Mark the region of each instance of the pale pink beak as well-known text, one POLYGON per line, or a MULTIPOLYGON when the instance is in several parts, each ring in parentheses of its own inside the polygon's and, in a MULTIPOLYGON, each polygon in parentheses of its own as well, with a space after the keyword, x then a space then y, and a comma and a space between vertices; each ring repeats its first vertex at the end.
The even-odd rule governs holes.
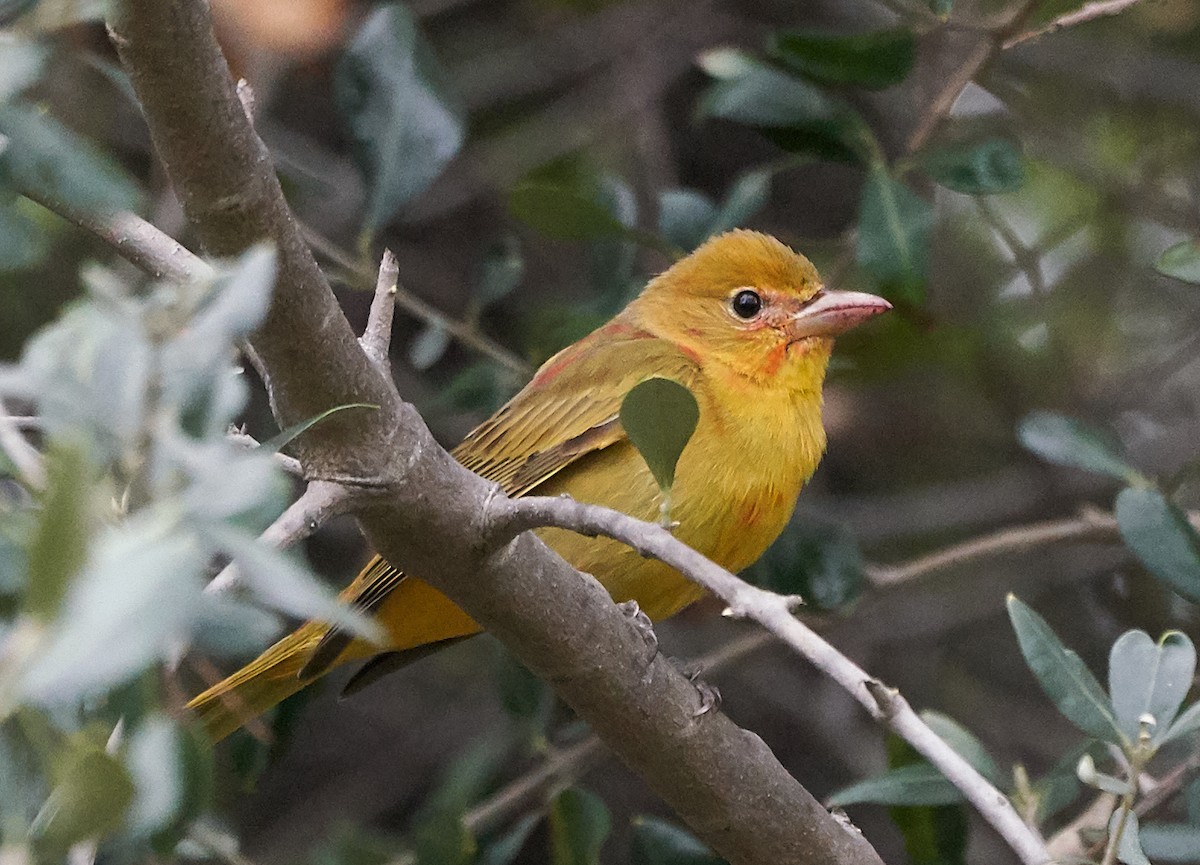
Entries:
POLYGON ((788 329, 793 339, 812 337, 834 337, 877 315, 892 309, 892 305, 885 299, 868 293, 849 291, 827 290, 822 289, 805 306, 791 316, 788 329))

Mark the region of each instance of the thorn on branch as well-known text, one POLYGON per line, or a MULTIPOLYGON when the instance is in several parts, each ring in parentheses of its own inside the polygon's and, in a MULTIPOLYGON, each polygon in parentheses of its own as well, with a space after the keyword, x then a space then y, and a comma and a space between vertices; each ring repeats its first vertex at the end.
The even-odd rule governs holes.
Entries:
POLYGON ((377 277, 375 292, 364 332, 359 342, 369 359, 390 379, 391 372, 388 363, 395 304, 398 291, 398 261, 392 250, 384 250, 377 277))
POLYGON ((722 701, 721 693, 716 687, 701 680, 692 680, 700 697, 700 705, 693 713, 692 718, 698 718, 720 708, 722 701))
POLYGON ((899 694, 898 689, 887 686, 879 680, 874 678, 869 678, 863 683, 868 692, 874 700, 883 719, 887 720, 894 717, 899 708, 897 701, 899 694))
POLYGON ((254 126, 256 104, 256 98, 252 87, 246 79, 242 78, 237 81, 236 90, 237 95, 247 119, 254 126))
POLYGON ((617 605, 622 614, 629 620, 645 644, 651 650, 650 661, 657 655, 659 643, 650 618, 640 607, 636 600, 631 599, 617 605))

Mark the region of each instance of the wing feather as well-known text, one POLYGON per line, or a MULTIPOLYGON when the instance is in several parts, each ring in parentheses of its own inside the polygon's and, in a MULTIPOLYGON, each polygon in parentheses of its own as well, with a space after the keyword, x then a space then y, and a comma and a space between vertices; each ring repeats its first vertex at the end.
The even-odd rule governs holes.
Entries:
MULTIPOLYGON (((621 402, 630 389, 650 376, 666 377, 693 388, 699 372, 696 362, 676 346, 617 320, 549 359, 525 388, 474 430, 451 453, 463 466, 500 485, 507 495, 517 497, 537 491, 537 487, 585 455, 607 447, 626 437, 618 419, 621 402)), ((377 555, 342 595, 344 600, 366 614, 374 613, 405 576, 377 555)), ((331 628, 323 637, 300 673, 301 679, 321 674, 333 663, 353 638, 339 628, 331 628)))

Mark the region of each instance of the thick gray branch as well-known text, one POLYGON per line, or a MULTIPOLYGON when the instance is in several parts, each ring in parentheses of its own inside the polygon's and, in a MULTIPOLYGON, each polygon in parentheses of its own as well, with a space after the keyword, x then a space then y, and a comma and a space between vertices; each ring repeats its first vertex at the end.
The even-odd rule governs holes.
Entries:
POLYGON ((363 353, 289 211, 266 149, 249 122, 213 32, 207 3, 196 0, 126 0, 118 5, 110 32, 146 116, 154 146, 181 201, 190 224, 207 253, 233 257, 255 242, 269 240, 278 249, 279 267, 276 296, 263 325, 250 342, 269 376, 272 405, 283 428, 333 407, 359 401, 382 406, 379 412, 352 418, 337 414, 304 434, 293 445, 312 477, 349 480, 378 474, 393 441, 387 419, 398 398, 363 353))
POLYGON ((210 251, 227 256, 264 237, 273 240, 280 252, 281 273, 270 315, 254 339, 282 425, 340 404, 365 401, 381 407, 368 417, 336 415, 304 435, 297 449, 311 477, 346 480, 357 489, 358 515, 372 543, 389 561, 441 589, 555 689, 627 764, 640 773, 702 838, 735 865, 880 865, 871 844, 831 816, 778 762, 758 737, 737 727, 718 711, 698 712, 704 704, 694 685, 654 650, 642 630, 620 613, 598 582, 577 572, 528 533, 492 551, 483 538, 487 508, 499 495, 494 486, 465 470, 437 445, 414 408, 405 404, 362 351, 292 222, 262 145, 247 122, 213 35, 204 0, 124 0, 113 35, 145 111, 155 145, 198 236, 210 251))

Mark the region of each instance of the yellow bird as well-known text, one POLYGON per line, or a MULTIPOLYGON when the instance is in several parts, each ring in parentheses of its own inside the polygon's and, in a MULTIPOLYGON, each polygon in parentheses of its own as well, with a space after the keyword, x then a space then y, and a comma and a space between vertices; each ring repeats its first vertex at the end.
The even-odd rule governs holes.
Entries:
MULTIPOLYGON (((827 442, 821 420, 822 386, 835 336, 891 307, 885 300, 870 294, 825 289, 812 263, 769 235, 739 229, 712 239, 659 275, 613 320, 551 358, 516 396, 467 436, 452 453, 464 466, 499 484, 509 496, 566 494, 653 522, 659 515, 661 492, 642 457, 624 435, 618 415, 625 394, 652 376, 674 380, 694 393, 700 409, 698 423, 677 464, 670 511, 678 538, 734 573, 754 562, 786 526, 800 490, 817 466, 827 442)), ((260 657, 189 703, 214 739, 219 739, 340 663, 376 657, 358 675, 360 684, 437 646, 477 633, 481 628, 445 596, 415 576, 402 574, 377 556, 341 594, 343 601, 375 616, 387 634, 384 645, 374 645, 318 622, 309 622, 268 649, 260 657)), ((617 541, 586 537, 559 529, 544 529, 538 535, 576 569, 593 574, 618 602, 633 599, 655 621, 668 617, 700 597, 703 591, 664 563, 645 559, 617 541)))

